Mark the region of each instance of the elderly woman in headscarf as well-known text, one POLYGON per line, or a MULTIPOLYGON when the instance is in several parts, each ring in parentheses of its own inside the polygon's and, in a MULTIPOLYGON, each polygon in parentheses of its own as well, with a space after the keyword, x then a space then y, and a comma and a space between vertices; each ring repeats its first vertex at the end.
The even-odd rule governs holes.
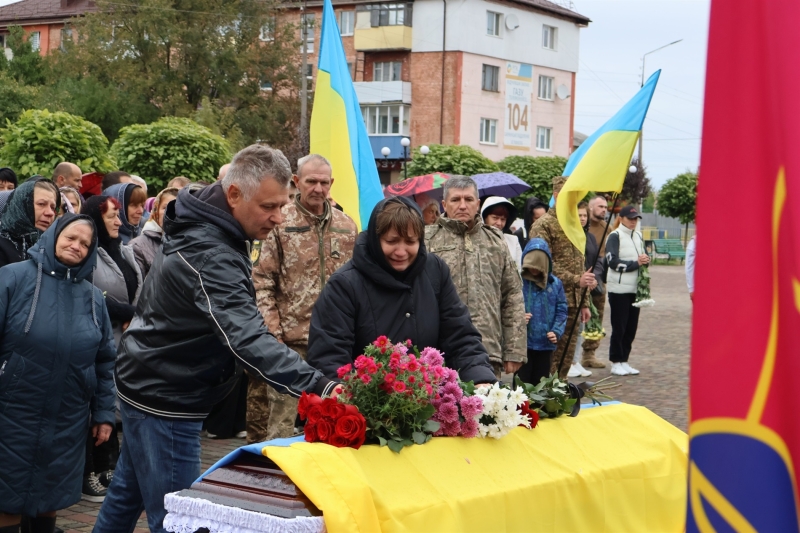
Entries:
POLYGON ((415 195, 415 200, 422 213, 423 220, 425 225, 431 225, 435 224, 441 213, 440 208, 440 202, 434 198, 424 193, 415 195))
POLYGON ((141 272, 143 280, 146 277, 157 253, 161 249, 163 234, 162 225, 167 206, 172 201, 176 199, 179 189, 175 188, 166 188, 159 193, 155 199, 150 217, 144 225, 143 230, 141 235, 131 240, 130 245, 134 253, 135 258, 141 272))
POLYGON ((102 195, 113 198, 120 204, 119 218, 122 225, 119 228, 119 236, 123 244, 128 244, 131 240, 139 235, 141 231, 139 225, 144 214, 144 206, 147 199, 147 193, 142 187, 135 183, 119 183, 109 187, 103 191, 102 195))
POLYGON ((15 189, 9 197, 0 219, 0 267, 25 260, 27 250, 38 241, 43 232, 49 228, 55 219, 61 204, 61 197, 59 192, 52 182, 40 176, 34 176, 15 189))
POLYGON ((96 237, 94 225, 89 217, 66 214, 48 229, 28 251, 29 259, 0 268, 0 381, 0 533, 19 533, 21 514, 30 517, 30 531, 51 532, 55 529, 56 512, 80 501, 86 434, 91 429, 96 445, 107 439, 114 422, 114 399, 116 394, 112 376, 116 354, 113 336, 103 294, 88 281, 96 261, 96 237))
POLYGON ((67 201, 64 202, 65 211, 77 214, 80 213, 83 200, 79 192, 75 188, 67 186, 59 188, 62 198, 67 201), (67 206, 68 203, 71 211, 67 206))

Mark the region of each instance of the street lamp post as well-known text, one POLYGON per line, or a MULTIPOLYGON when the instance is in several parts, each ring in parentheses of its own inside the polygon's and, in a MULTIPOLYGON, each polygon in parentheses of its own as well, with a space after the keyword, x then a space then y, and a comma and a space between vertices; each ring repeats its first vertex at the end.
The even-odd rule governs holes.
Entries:
POLYGON ((408 150, 410 143, 410 139, 407 137, 403 137, 400 142, 403 147, 404 167, 404 179, 408 178, 407 172, 408 150))
MULTIPOLYGON (((642 60, 641 77, 640 87, 643 87, 645 79, 645 66, 646 56, 670 46, 679 43, 684 39, 680 39, 662 46, 656 49, 650 51, 646 53, 642 56, 642 60)), ((640 132, 639 142, 638 147, 638 163, 641 168, 642 164, 642 160, 643 132, 640 132)))

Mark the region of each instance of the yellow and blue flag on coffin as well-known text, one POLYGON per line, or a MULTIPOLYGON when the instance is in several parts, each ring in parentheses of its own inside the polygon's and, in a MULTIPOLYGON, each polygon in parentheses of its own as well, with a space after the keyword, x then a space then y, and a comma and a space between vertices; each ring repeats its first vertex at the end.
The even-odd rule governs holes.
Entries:
POLYGON ((353 86, 333 8, 330 0, 324 1, 318 68, 310 130, 310 151, 325 157, 331 162, 334 181, 330 195, 356 223, 360 231, 367 223, 373 208, 383 197, 382 191, 373 154, 355 90, 353 86))
POLYGON ((661 71, 659 70, 651 76, 637 94, 605 124, 583 142, 580 146, 570 157, 563 173, 568 179, 556 199, 557 217, 562 228, 569 239, 580 251, 585 250, 585 234, 579 220, 576 204, 590 191, 615 192, 621 191, 635 147, 661 71))

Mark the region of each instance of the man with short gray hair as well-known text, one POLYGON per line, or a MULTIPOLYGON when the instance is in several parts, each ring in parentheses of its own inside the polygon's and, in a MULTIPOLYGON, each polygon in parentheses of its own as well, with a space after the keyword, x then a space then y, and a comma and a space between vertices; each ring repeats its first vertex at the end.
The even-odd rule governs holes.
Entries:
POLYGON ((229 394, 239 375, 237 369, 243 366, 258 379, 263 380, 281 392, 297 397, 306 392, 335 396, 339 388, 269 333, 257 306, 251 276, 251 241, 265 238, 282 220, 281 208, 288 202, 287 185, 292 172, 282 152, 254 144, 237 153, 224 180, 199 190, 183 189, 169 206, 164 217, 164 243, 145 282, 137 312, 120 341, 115 373, 125 437, 115 473, 95 526, 96 533, 133 531, 143 508, 146 512, 150 532, 164 532, 164 494, 188 488, 200 474, 200 430, 212 407, 229 394))
POLYGON ((429 251, 441 257, 449 266, 454 283, 462 300, 468 306, 473 323, 480 333, 496 375, 500 377, 500 372, 515 373, 527 359, 525 313, 519 272, 500 231, 484 224, 478 213, 480 204, 477 186, 474 180, 465 176, 452 176, 445 184, 443 206, 446 214, 434 224, 426 227, 425 243, 429 251))
MULTIPOLYGON (((267 238, 255 246, 253 253, 253 281, 255 286, 257 303, 269 330, 282 342, 302 356, 306 355, 312 309, 329 277, 352 257, 358 231, 355 222, 345 214, 333 208, 327 199, 333 182, 331 165, 322 155, 311 154, 299 159, 293 182, 297 187, 298 195, 283 209, 284 223, 273 230, 267 238)), ((248 390, 247 413, 247 442, 259 442, 293 435, 298 400, 278 392, 267 384, 251 380, 248 390)))

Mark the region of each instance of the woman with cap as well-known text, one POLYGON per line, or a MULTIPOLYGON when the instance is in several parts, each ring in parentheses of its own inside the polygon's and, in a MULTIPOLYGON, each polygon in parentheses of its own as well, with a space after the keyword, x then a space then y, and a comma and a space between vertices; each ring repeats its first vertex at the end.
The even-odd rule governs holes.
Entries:
POLYGON ((0 466, 0 533, 20 533, 21 514, 29 517, 29 530, 36 533, 54 531, 57 511, 80 501, 83 463, 87 431, 94 434, 93 444, 100 444, 108 438, 114 419, 114 399, 116 395, 112 376, 116 354, 114 341, 103 295, 89 280, 96 261, 96 233, 91 218, 67 213, 48 229, 28 251, 29 259, 0 268, 0 331, 5 332, 0 338, 0 466))
POLYGON ((127 244, 141 233, 139 225, 144 214, 144 205, 147 199, 147 193, 143 188, 134 183, 118 183, 107 188, 102 194, 108 197, 114 198, 120 205, 119 217, 121 224, 119 228, 119 236, 123 244, 127 244))
POLYGON ((40 176, 34 176, 15 189, 8 198, 0 220, 0 267, 10 264, 26 260, 26 253, 29 248, 36 243, 43 232, 49 228, 56 218, 61 202, 60 193, 52 182, 40 176))
POLYGON ((358 235, 352 259, 329 278, 313 309, 310 326, 307 362, 332 379, 337 379, 337 369, 354 361, 367 345, 383 334, 395 341, 410 340, 419 347, 434 347, 444 352, 446 365, 458 371, 463 380, 478 383, 492 383, 496 380, 480 335, 472 323, 468 310, 459 297, 446 263, 437 256, 426 252, 424 241, 424 225, 421 212, 412 200, 402 197, 392 197, 378 203, 372 212, 367 230, 358 235))
POLYGON ((611 313, 612 332, 610 341, 609 358, 612 363, 611 373, 620 376, 640 374, 638 370, 630 366, 628 362, 633 342, 637 331, 640 308, 632 306, 636 298, 639 266, 650 264, 650 259, 645 250, 642 235, 636 229, 637 221, 642 218, 635 207, 629 205, 622 208, 617 219, 618 226, 608 236, 605 247, 608 270, 606 285, 611 313))
POLYGON ((484 223, 501 231, 510 253, 520 272, 521 272, 522 251, 519 240, 516 236, 511 233, 510 228, 512 223, 516 218, 516 209, 510 201, 502 197, 495 196, 491 196, 485 199, 481 213, 484 223))

